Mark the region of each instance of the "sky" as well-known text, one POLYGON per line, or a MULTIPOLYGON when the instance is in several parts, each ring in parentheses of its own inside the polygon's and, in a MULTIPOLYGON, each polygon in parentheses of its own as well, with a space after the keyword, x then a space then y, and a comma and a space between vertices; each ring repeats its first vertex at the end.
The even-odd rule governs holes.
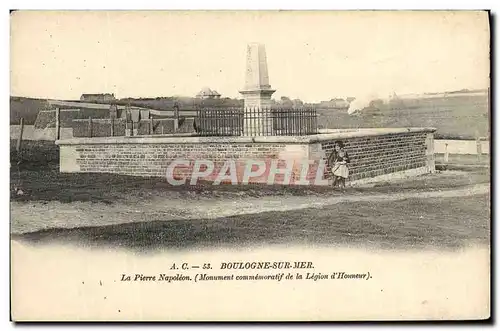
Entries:
POLYGON ((238 92, 244 87, 247 43, 257 42, 265 44, 270 82, 276 99, 286 96, 312 102, 350 96, 384 97, 394 93, 400 94, 449 91, 467 88, 487 88, 489 84, 489 28, 487 12, 385 12, 271 11, 267 12, 139 11, 18 11, 11 14, 11 95, 55 99, 78 99, 82 93, 115 93, 117 98, 133 97, 194 96, 204 85, 216 90, 224 97, 242 97, 238 92))

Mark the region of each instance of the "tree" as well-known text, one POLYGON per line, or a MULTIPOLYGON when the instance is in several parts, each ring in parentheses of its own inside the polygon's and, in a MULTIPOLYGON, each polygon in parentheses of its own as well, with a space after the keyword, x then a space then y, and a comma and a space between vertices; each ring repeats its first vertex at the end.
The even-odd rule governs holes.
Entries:
POLYGON ((304 102, 302 100, 298 99, 294 99, 292 102, 293 107, 302 107, 304 106, 304 102))
POLYGON ((287 107, 293 107, 293 103, 290 98, 286 97, 287 96, 282 96, 281 98, 281 102, 282 106, 287 107))

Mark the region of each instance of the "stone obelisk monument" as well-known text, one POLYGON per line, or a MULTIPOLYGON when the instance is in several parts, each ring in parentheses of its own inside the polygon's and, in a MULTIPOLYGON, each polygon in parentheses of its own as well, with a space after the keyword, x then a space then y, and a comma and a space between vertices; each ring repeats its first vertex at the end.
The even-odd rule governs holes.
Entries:
POLYGON ((269 115, 271 106, 271 97, 274 92, 269 83, 269 79, 265 46, 258 43, 250 43, 247 47, 245 86, 240 92, 244 98, 245 115, 243 135, 248 136, 264 135, 264 133, 272 133, 272 122, 269 115))

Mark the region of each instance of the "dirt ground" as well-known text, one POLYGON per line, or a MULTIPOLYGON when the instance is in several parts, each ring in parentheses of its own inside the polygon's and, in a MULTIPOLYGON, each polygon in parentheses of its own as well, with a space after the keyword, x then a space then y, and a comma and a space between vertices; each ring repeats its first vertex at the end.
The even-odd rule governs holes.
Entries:
POLYGON ((109 246, 140 250, 182 248, 194 246, 224 247, 229 246, 300 243, 310 245, 375 246, 381 248, 412 248, 432 246, 451 248, 472 244, 489 244, 490 197, 489 168, 479 168, 465 171, 455 170, 442 171, 409 179, 378 183, 370 186, 348 188, 343 194, 328 187, 306 188, 271 186, 214 186, 203 183, 195 187, 174 187, 161 180, 102 174, 61 174, 54 164, 37 168, 24 164, 11 172, 11 238, 33 243, 56 242, 90 246, 109 246))
POLYGON ((213 219, 221 217, 268 212, 280 212, 310 208, 322 208, 337 204, 355 204, 362 202, 383 203, 408 199, 457 198, 478 195, 484 195, 489 193, 489 185, 484 183, 451 190, 431 187, 427 190, 419 189, 409 189, 391 193, 362 192, 360 189, 343 194, 336 192, 305 195, 282 195, 259 197, 252 196, 246 193, 230 195, 211 192, 176 194, 177 192, 164 192, 163 196, 159 195, 142 198, 133 197, 129 200, 121 200, 114 203, 79 201, 68 203, 62 203, 58 201, 41 201, 21 202, 15 201, 11 203, 12 233, 30 232, 51 228, 66 228, 88 226, 96 226, 135 222, 146 222, 160 219, 164 220, 213 219))
POLYGON ((489 198, 487 185, 477 185, 466 189, 405 194, 310 198, 287 197, 282 199, 259 200, 255 199, 209 202, 185 203, 185 207, 172 207, 182 201, 164 202, 158 201, 132 207, 120 204, 113 206, 100 205, 70 204, 34 205, 27 208, 13 208, 13 231, 26 233, 15 237, 37 242, 52 242, 81 243, 92 246, 118 246, 143 250, 147 249, 180 248, 195 246, 236 246, 262 244, 285 244, 298 243, 312 245, 374 245, 380 248, 415 248, 424 246, 455 247, 472 244, 489 244, 489 198))

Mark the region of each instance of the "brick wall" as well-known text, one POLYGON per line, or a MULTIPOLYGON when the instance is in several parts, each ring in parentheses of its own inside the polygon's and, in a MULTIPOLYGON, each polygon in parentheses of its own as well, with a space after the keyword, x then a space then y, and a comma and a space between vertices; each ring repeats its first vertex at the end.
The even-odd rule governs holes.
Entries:
MULTIPOLYGON (((187 177, 191 174, 195 160, 209 160, 215 163, 213 175, 203 179, 208 180, 214 180, 227 159, 235 160, 238 181, 242 180, 246 160, 250 159, 265 160, 267 165, 271 159, 277 159, 280 153, 287 147, 283 144, 159 144, 98 144, 96 145, 77 145, 61 146, 66 150, 64 154, 71 157, 77 172, 101 172, 153 177, 165 177, 168 165, 173 161, 178 159, 191 160, 191 164, 187 166, 176 166, 174 174, 177 179, 187 177)), ((258 182, 267 177, 269 168, 262 176, 254 178, 253 182, 258 182)), ((61 171, 68 170, 62 162, 66 161, 61 158, 61 171)), ((278 174, 277 180, 283 179, 278 174)))
MULTIPOLYGON (((165 119, 153 119, 153 129, 151 132, 151 120, 147 119, 132 124, 139 135, 150 135, 180 133, 195 133, 194 122, 194 118, 181 118, 179 121, 179 126, 176 132, 174 129, 174 119, 170 118, 165 119)), ((111 119, 92 119, 92 137, 111 137, 111 119)), ((90 132, 89 119, 74 119, 72 123, 74 137, 91 137, 90 132)), ((125 129, 127 124, 131 129, 132 122, 126 123, 125 119, 119 118, 113 120, 113 136, 125 136, 126 134, 125 129)))
MULTIPOLYGON (((74 137, 107 137, 111 136, 111 119, 92 119, 92 132, 90 132, 89 119, 74 119, 73 122, 73 133, 74 137)), ((113 119, 113 136, 125 136, 125 120, 121 119, 113 119)))
MULTIPOLYGON (((58 143, 61 147, 61 172, 101 172, 153 177, 165 177, 169 166, 172 161, 181 159, 191 161, 188 165, 176 167, 174 173, 176 179, 189 178, 196 160, 209 160, 214 162, 214 169, 210 176, 202 178, 206 180, 215 180, 227 160, 235 160, 238 183, 242 181, 247 159, 263 161, 267 169, 260 177, 252 178, 251 182, 267 182, 272 161, 279 160, 294 161, 291 179, 293 183, 299 180, 304 160, 313 160, 306 177, 310 184, 318 185, 317 178, 318 165, 332 152, 335 141, 343 141, 350 158, 350 182, 408 170, 419 169, 420 173, 434 171, 433 140, 433 132, 424 130, 405 131, 401 130, 393 134, 367 132, 366 136, 356 132, 346 132, 333 135, 319 135, 315 138, 299 137, 260 137, 203 138, 199 137, 143 138, 138 137, 132 138, 121 137, 107 138, 79 138, 72 141, 58 143)), ((280 174, 276 176, 276 183, 281 183, 285 176, 280 174)), ((329 177, 329 166, 324 171, 325 177, 329 177)), ((278 167, 283 168, 288 164, 280 162, 278 167)))
MULTIPOLYGON (((350 163, 349 168, 351 181, 383 175, 391 173, 423 167, 427 166, 427 157, 426 153, 427 149, 427 132, 411 132, 409 133, 402 133, 385 135, 339 139, 321 142, 321 147, 326 153, 326 158, 330 155, 334 147, 335 141, 342 141, 345 146, 345 151, 350 155, 350 163)), ((330 166, 329 164, 326 171, 330 171, 330 166)))
POLYGON ((175 129, 174 118, 164 118, 162 119, 153 119, 153 132, 150 131, 151 120, 142 120, 137 123, 139 135, 161 134, 184 133, 195 133, 194 122, 194 118, 181 118, 179 119, 177 131, 175 129))

